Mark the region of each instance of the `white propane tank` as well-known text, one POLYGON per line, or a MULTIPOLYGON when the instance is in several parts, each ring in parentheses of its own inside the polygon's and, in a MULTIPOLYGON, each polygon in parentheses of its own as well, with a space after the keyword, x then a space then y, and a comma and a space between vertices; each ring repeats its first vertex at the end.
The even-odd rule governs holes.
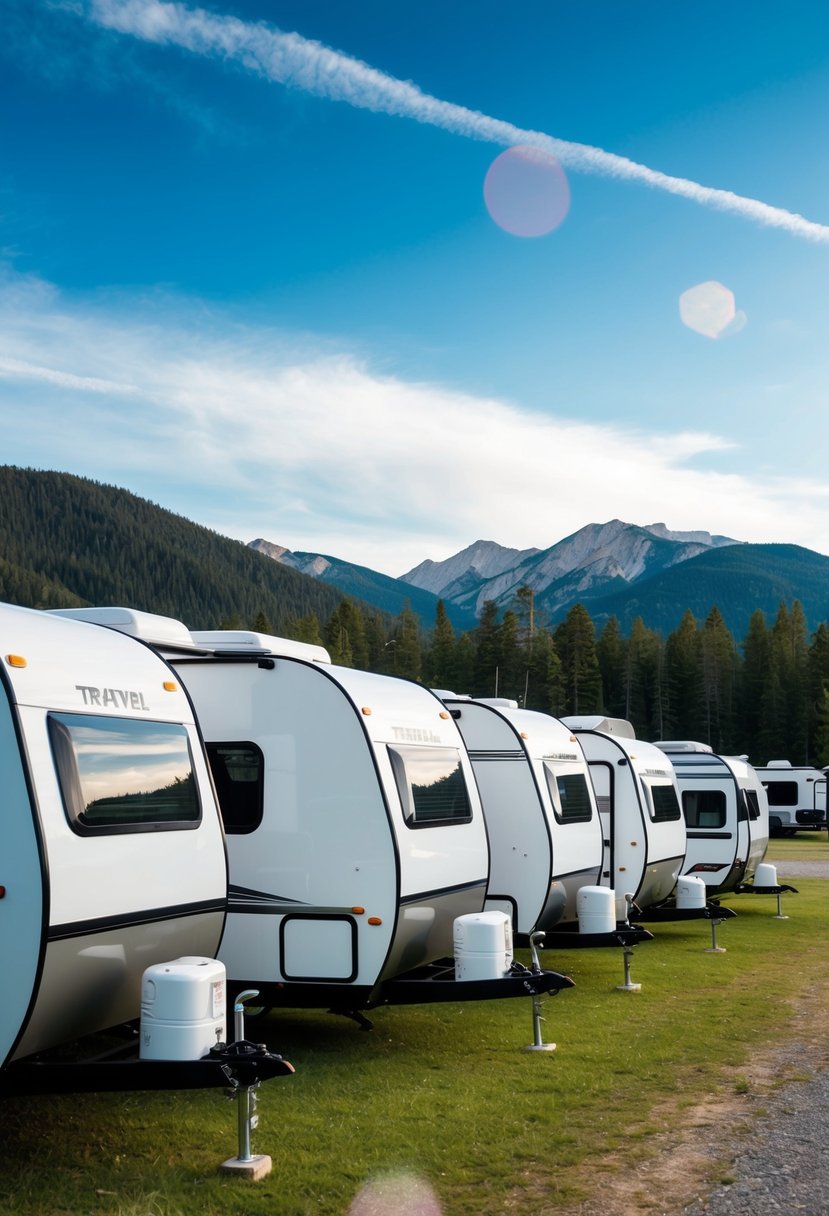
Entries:
POLYGON ((768 863, 759 863, 756 868, 753 883, 754 887, 764 888, 775 887, 779 884, 775 865, 768 863))
POLYGON ((596 886, 582 886, 577 893, 577 911, 580 934, 603 934, 615 932, 617 922, 615 893, 611 888, 596 886))
POLYGON ((466 914, 455 919, 453 935, 456 981, 501 979, 509 973, 513 959, 512 928, 510 919, 505 913, 497 911, 483 911, 478 913, 466 914))
POLYGON ((707 888, 704 879, 689 875, 683 875, 678 879, 676 889, 676 906, 678 910, 700 909, 706 907, 707 897, 707 888))
POLYGON ((190 1060, 202 1058, 219 1042, 226 1041, 226 970, 224 964, 215 959, 187 956, 166 963, 150 966, 142 976, 139 1058, 159 1060, 190 1060))

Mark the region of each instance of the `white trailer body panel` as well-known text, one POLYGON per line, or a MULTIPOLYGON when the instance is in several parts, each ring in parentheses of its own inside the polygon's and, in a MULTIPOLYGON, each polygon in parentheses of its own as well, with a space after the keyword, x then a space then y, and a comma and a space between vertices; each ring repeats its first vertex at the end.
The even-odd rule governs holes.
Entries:
POLYGON ((628 724, 609 719, 612 734, 602 729, 602 719, 563 718, 563 722, 576 733, 588 762, 604 830, 604 857, 601 885, 608 885, 615 891, 617 919, 623 919, 626 914, 625 895, 632 895, 637 906, 643 910, 658 905, 671 895, 682 870, 687 846, 686 833, 675 772, 668 758, 654 745, 635 738, 628 724))
MULTIPOLYGON (((24 1020, 14 1033, 15 1012, 7 1016, 0 1041, 0 1064, 139 1016, 141 975, 147 966, 182 954, 215 955, 225 916, 227 871, 222 830, 209 773, 189 702, 166 664, 148 648, 113 631, 48 614, 1 605, 0 624, 3 640, 0 741, 5 789, 10 790, 4 845, 6 899, 0 900, 0 948, 30 994, 24 1020)), ((7 992, 16 986, 12 971, 4 972, 7 992)))
POLYGON ((445 703, 455 717, 468 751, 481 796, 490 842, 490 875, 486 907, 508 912, 516 932, 525 936, 535 929, 550 930, 561 921, 576 921, 578 889, 598 883, 602 862, 602 832, 592 786, 582 748, 571 731, 550 715, 521 709, 512 705, 465 698, 453 698, 444 693, 445 703))
POLYGON ((668 755, 675 769, 680 788, 688 841, 683 873, 704 879, 709 898, 732 892, 742 883, 751 880, 767 849, 769 834, 769 814, 766 793, 753 767, 741 757, 721 756, 700 745, 689 743, 661 742, 656 745, 668 755))
POLYGON ((789 761, 779 760, 764 766, 755 766, 755 770, 766 791, 769 805, 769 824, 771 833, 792 835, 797 831, 825 827, 827 810, 827 776, 825 772, 806 765, 792 765, 789 761))
POLYGON ((486 829, 471 769, 456 725, 435 696, 414 683, 277 654, 264 660, 226 653, 221 657, 172 659, 195 704, 225 814, 231 877, 229 916, 219 955, 227 967, 230 985, 272 986, 271 998, 286 1004, 339 1003, 356 1008, 381 982, 451 953, 454 917, 482 910, 488 874, 486 829), (228 812, 233 794, 222 767, 240 744, 248 744, 261 756, 263 801, 258 821, 240 829, 228 812), (446 780, 464 801, 460 818, 435 823, 417 818, 417 804, 431 783, 446 780))

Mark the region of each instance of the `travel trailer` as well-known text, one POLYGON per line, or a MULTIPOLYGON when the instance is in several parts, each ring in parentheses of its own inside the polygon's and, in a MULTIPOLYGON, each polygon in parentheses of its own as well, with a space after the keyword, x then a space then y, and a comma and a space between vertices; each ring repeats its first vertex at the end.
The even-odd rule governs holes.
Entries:
POLYGON ((601 716, 569 716, 562 720, 577 736, 589 765, 603 828, 604 853, 601 876, 603 884, 615 890, 617 919, 624 919, 628 895, 635 906, 637 918, 658 919, 675 888, 685 863, 686 831, 680 804, 678 784, 673 767, 666 755, 651 744, 637 739, 630 722, 601 716))
POLYGON ((2 869, 0 873, 0 956, 4 994, 0 1007, 0 1093, 54 1089, 143 1088, 229 1083, 219 1064, 187 1079, 194 1070, 150 1063, 131 1071, 85 1067, 69 1058, 52 1071, 44 1052, 139 1018, 142 977, 148 967, 174 959, 215 957, 227 912, 227 867, 222 828, 205 757, 189 701, 171 668, 149 649, 115 632, 29 609, 0 604, 0 753, 4 787, 2 869))
POLYGON ((755 766, 755 771, 766 790, 769 807, 769 829, 771 835, 794 835, 797 831, 821 829, 826 826, 827 798, 827 778, 825 772, 808 766, 793 765, 787 760, 771 760, 764 766, 755 766))
POLYGON ((326 1007, 351 1015, 381 1004, 532 994, 572 985, 558 973, 504 965, 504 929, 501 933, 501 965, 491 978, 457 979, 452 959, 456 919, 483 912, 489 873, 489 853, 485 822, 469 760, 455 722, 436 695, 412 682, 335 666, 324 649, 245 631, 189 632, 181 622, 125 609, 78 609, 75 614, 143 639, 167 657, 192 699, 209 758, 225 826, 230 867, 229 910, 218 958, 227 966, 229 989, 257 987, 264 1005, 326 1007))
POLYGON ((769 835, 769 809, 765 790, 753 767, 744 758, 717 755, 707 744, 691 741, 657 741, 655 746, 668 755, 674 767, 679 784, 687 834, 687 850, 683 873, 701 878, 705 882, 709 898, 735 892, 742 884, 752 880, 757 866, 765 857, 769 835))
MULTIPOLYGON (((554 716, 518 708, 516 701, 500 698, 471 698, 440 690, 439 695, 460 729, 480 792, 490 843, 490 865, 486 907, 501 909, 509 915, 519 941, 539 930, 545 932, 545 947, 560 945, 561 934, 552 931, 575 927, 578 921, 578 895, 585 888, 600 885, 603 863, 603 833, 587 762, 577 737, 554 716)), ((569 935, 565 944, 618 945, 652 936, 623 923, 601 942, 569 935)))

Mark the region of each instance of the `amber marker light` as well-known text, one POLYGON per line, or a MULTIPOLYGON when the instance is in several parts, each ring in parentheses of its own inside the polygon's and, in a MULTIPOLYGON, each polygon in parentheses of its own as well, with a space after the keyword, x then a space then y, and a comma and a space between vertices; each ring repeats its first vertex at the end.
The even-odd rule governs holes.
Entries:
POLYGON ((382 925, 382 918, 378 917, 369 917, 367 923, 371 925, 382 925))
POLYGON ((354 906, 351 910, 353 914, 358 915, 363 915, 365 912, 365 908, 360 906, 354 906))
POLYGON ((6 661, 9 666, 16 668, 25 668, 27 665, 27 660, 22 656, 14 654, 10 654, 6 656, 6 661))
POLYGON ((446 711, 440 711, 439 717, 444 720, 448 720, 451 715, 446 711))
POLYGON ((361 712, 366 716, 370 716, 373 712, 371 708, 366 706, 362 706, 361 712))
POLYGON ((520 732, 520 737, 524 739, 528 739, 529 737, 528 733, 524 731, 520 732))
POLYGON ((170 692, 178 692, 178 686, 176 682, 172 681, 164 681, 163 686, 164 690, 170 692))

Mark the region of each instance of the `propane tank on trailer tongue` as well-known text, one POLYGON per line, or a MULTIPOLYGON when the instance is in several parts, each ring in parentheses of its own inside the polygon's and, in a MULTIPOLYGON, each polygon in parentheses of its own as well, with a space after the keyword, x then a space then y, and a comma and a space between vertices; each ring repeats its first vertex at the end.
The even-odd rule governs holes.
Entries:
POLYGON ((602 934, 613 933, 616 928, 616 907, 615 892, 609 888, 597 886, 584 886, 577 891, 577 911, 580 934, 602 934))
POLYGON ((226 1037, 226 971, 224 965, 216 959, 185 956, 167 963, 157 964, 147 969, 142 976, 139 1055, 142 1059, 165 1060, 190 1060, 203 1058, 218 1042, 224 1042, 226 1037))
POLYGON ((513 961, 512 928, 509 917, 504 912, 492 911, 482 911, 461 916, 455 919, 453 938, 454 944, 455 974, 457 981, 499 979, 509 974, 513 961))

